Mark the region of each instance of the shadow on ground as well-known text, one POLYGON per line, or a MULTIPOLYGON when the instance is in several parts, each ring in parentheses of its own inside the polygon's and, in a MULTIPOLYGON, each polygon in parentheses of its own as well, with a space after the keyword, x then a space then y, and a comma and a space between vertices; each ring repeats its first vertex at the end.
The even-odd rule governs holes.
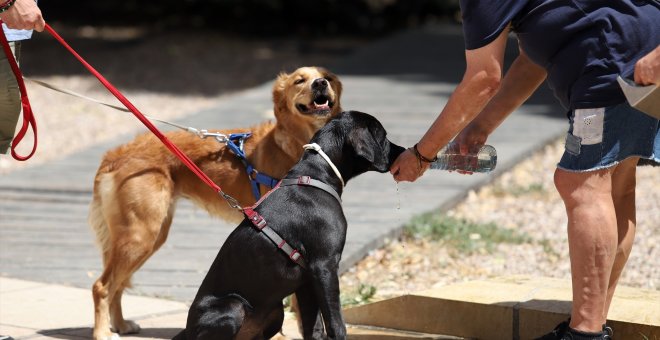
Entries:
MULTIPOLYGON (((51 338, 72 340, 70 339, 85 338, 91 338, 92 334, 92 327, 81 327, 79 328, 67 328, 43 330, 37 332, 37 333, 51 338)), ((122 338, 134 338, 157 339, 171 339, 181 331, 181 328, 154 328, 149 327, 145 328, 142 328, 139 333, 127 335, 123 335, 122 338)))
MULTIPOLYGON (((87 61, 120 89, 139 90, 164 93, 213 95, 256 86, 273 79, 280 71, 291 71, 302 65, 325 65, 338 58, 349 54, 358 46, 365 42, 365 38, 333 38, 310 40, 302 40, 291 37, 271 38, 245 38, 209 31, 175 32, 152 32, 148 29, 138 27, 114 29, 88 27, 74 28, 55 25, 54 29, 87 61)), ((49 34, 35 32, 32 39, 24 43, 22 49, 21 66, 26 76, 42 77, 53 76, 91 76, 83 66, 49 34)))

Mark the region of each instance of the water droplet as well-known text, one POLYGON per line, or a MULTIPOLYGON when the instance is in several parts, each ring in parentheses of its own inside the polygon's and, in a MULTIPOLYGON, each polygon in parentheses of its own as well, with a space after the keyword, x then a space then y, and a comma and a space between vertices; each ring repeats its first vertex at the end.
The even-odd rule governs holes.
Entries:
POLYGON ((397 204, 396 209, 399 210, 400 210, 401 202, 399 192, 399 187, 398 182, 394 182, 396 183, 396 188, 397 204))

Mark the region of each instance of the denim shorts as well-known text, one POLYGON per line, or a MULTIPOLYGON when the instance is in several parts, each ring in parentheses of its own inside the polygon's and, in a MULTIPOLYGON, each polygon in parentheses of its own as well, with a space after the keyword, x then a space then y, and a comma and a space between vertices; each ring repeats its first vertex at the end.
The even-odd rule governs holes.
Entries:
POLYGON ((603 108, 583 109, 577 109, 572 111, 569 118, 570 126, 566 137, 565 150, 561 159, 557 166, 561 169, 574 172, 581 172, 592 171, 611 167, 630 157, 636 157, 652 159, 660 163, 660 121, 634 108, 626 103, 603 108))

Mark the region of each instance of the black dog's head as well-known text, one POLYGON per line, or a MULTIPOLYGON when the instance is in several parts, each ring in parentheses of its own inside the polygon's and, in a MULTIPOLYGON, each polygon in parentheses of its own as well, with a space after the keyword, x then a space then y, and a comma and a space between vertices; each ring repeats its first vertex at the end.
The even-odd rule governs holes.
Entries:
POLYGON ((336 162, 342 173, 347 179, 368 171, 387 172, 394 160, 406 149, 387 140, 387 132, 379 121, 374 117, 368 114, 356 111, 346 111, 328 123, 312 140, 320 145, 329 156, 336 162))
POLYGON ((366 171, 377 171, 382 173, 387 172, 394 161, 405 149, 405 148, 395 144, 388 140, 386 131, 380 122, 374 117, 365 113, 354 111, 350 111, 344 114, 342 118, 350 120, 351 131, 348 134, 344 145, 351 147, 355 153, 359 157, 359 161, 366 161, 367 165, 366 171))

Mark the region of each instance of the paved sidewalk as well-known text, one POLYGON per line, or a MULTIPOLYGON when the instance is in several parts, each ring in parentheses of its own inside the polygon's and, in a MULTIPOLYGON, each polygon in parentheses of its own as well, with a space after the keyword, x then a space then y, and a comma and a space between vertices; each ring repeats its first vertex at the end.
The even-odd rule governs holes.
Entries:
MULTIPOLYGON (((91 337, 93 325, 93 305, 90 290, 9 278, 0 277, 0 336, 9 335, 16 339, 87 339, 91 337)), ((185 325, 189 305, 176 301, 131 295, 125 295, 122 301, 126 319, 137 321, 142 328, 139 334, 120 336, 124 340, 135 340, 148 338, 163 339, 172 339, 185 325)), ((293 315, 287 315, 282 332, 290 338, 295 339, 300 337, 293 315)))
MULTIPOLYGON (((93 305, 90 290, 0 277, 0 331, 0 335, 9 335, 17 339, 43 339, 48 338, 71 339, 90 338, 93 321, 93 305)), ((138 320, 144 330, 139 336, 150 338, 171 338, 184 326, 187 313, 187 306, 181 302, 128 295, 122 301, 128 319, 138 320)), ((131 337, 121 337, 127 340, 131 337)))
MULTIPOLYGON (((70 336, 89 336, 92 313, 90 287, 101 271, 100 257, 86 222, 94 174, 103 152, 134 137, 129 135, 50 163, 0 177, 0 276, 7 277, 0 280, 0 334, 10 332, 16 339, 51 334, 50 329, 73 328, 70 336), (24 307, 29 300, 37 307, 24 307)), ((401 33, 366 46, 331 68, 344 82, 343 108, 368 112, 378 117, 388 131, 391 140, 402 145, 413 145, 432 122, 461 77, 464 67, 463 41, 458 27, 425 29, 401 33)), ((413 184, 395 184, 390 175, 370 173, 349 182, 343 198, 350 229, 340 269, 345 270, 389 237, 396 235, 411 216, 434 209, 446 209, 464 197, 470 188, 484 184, 535 150, 561 135, 567 126, 563 113, 545 86, 535 97, 508 119, 488 141, 498 149, 498 168, 493 174, 466 176, 453 173, 433 172, 413 184)), ((125 313, 142 319, 142 327, 154 320, 150 329, 139 337, 168 337, 172 329, 182 327, 179 313, 192 298, 207 269, 233 225, 208 217, 206 213, 187 202, 180 202, 167 244, 134 276, 134 289, 129 293, 178 301, 135 297, 136 304, 126 303, 125 313)), ((216 107, 184 118, 180 123, 201 128, 228 128, 253 125, 263 120, 271 107, 270 83, 229 96, 216 107)), ((67 334, 52 337, 69 338, 67 334)))

